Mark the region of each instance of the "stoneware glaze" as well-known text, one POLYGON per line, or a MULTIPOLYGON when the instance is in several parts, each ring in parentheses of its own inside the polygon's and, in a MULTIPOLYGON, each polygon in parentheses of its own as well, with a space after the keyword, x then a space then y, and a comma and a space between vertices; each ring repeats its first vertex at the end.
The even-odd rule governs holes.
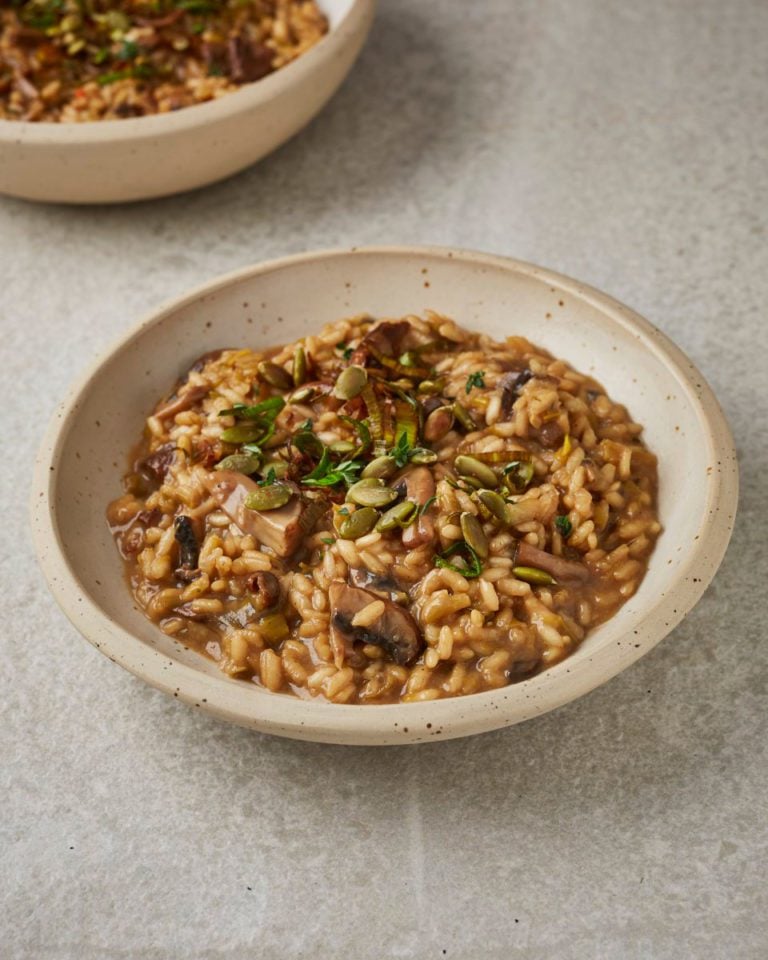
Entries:
POLYGON ((402 247, 305 254, 247 268, 213 282, 157 310, 123 338, 79 382, 54 417, 36 463, 32 504, 33 533, 39 560, 55 598, 76 628, 106 655, 157 688, 215 716, 273 734, 318 741, 353 744, 412 743, 479 733, 532 718, 585 694, 629 666, 664 638, 698 600, 720 564, 733 526, 738 484, 737 462, 730 432, 716 399, 695 366, 655 327, 611 298, 580 283, 535 266, 495 256, 442 249, 402 247), (570 658, 529 680, 492 692, 430 702, 375 706, 338 705, 275 694, 223 675, 214 664, 179 646, 145 618, 133 603, 105 518, 106 505, 119 492, 128 454, 156 401, 201 353, 223 346, 264 346, 285 342, 317 330, 322 323, 360 312, 392 317, 430 308, 444 312, 463 325, 500 338, 521 333, 595 378, 645 426, 645 440, 659 458, 660 516, 664 526, 642 586, 613 619, 596 629, 570 658))
POLYGON ((330 32, 315 46, 281 70, 221 98, 166 114, 110 121, 65 124, 48 122, 36 123, 0 120, 0 193, 41 201, 69 203, 108 203, 132 201, 177 193, 199 187, 235 173, 268 154, 304 127, 319 111, 342 82, 362 48, 373 17, 376 0, 323 0, 321 7, 329 18, 330 32))

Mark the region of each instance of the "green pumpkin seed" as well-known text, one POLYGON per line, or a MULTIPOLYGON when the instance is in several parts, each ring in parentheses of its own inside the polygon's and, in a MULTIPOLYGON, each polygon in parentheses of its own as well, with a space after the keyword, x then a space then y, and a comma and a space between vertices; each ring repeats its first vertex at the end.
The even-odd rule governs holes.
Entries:
POLYGON ((349 400, 355 398, 362 392, 368 381, 368 376, 366 371, 363 367, 355 365, 350 365, 342 371, 337 380, 333 391, 335 396, 344 400, 349 400))
POLYGON ((264 426, 253 422, 243 422, 235 425, 222 431, 221 436, 221 440, 228 443, 238 444, 243 443, 251 443, 263 437, 265 430, 264 426))
POLYGON ((512 493, 521 493, 526 489, 532 480, 534 475, 534 468, 532 463, 528 461, 513 461, 505 466, 503 470, 503 482, 512 493))
POLYGON ((289 403, 299 403, 313 399, 315 394, 315 388, 310 385, 304 385, 293 391, 289 399, 289 403))
POLYGON ((398 527, 403 528, 409 525, 413 520, 418 509, 417 504, 412 501, 407 500, 396 504, 385 512, 379 520, 376 526, 376 531, 383 532, 394 529, 398 527))
POLYGON ((466 477, 474 478, 482 483, 483 487, 492 489, 498 487, 498 479, 495 473, 492 469, 473 457, 466 455, 458 455, 454 461, 454 467, 459 475, 466 477))
POLYGON ((224 458, 216 466, 216 470, 228 470, 238 472, 246 475, 250 475, 256 472, 259 468, 261 464, 261 457, 252 453, 250 454, 233 454, 224 458))
POLYGON ((248 494, 245 500, 245 506, 250 509, 261 511, 267 511, 277 509, 287 504, 294 495, 294 490, 286 484, 277 482, 269 485, 260 487, 248 494))
POLYGON ((271 361, 263 361, 258 364, 257 370, 259 378, 268 384, 279 389, 286 390, 290 389, 294 386, 293 379, 289 373, 282 367, 271 361))
POLYGON ((533 585, 551 585, 556 583, 555 579, 547 572, 537 568, 520 566, 513 568, 513 573, 517 579, 527 582, 533 585))
POLYGON ((397 463, 394 457, 385 455, 377 457, 370 462, 363 470, 361 476, 363 479, 374 478, 387 479, 395 474, 398 468, 397 463))
POLYGON ((454 412, 450 406, 441 406, 432 411, 428 416, 424 424, 423 433, 424 438, 427 442, 432 443, 439 441, 450 431, 453 426, 454 420, 454 412))
POLYGON ((454 415, 455 419, 466 432, 471 432, 476 430, 476 425, 469 411, 459 402, 455 401, 452 406, 452 411, 454 415))
POLYGON ((480 559, 487 559, 489 552, 489 544, 488 539, 479 521, 472 513, 465 512, 460 515, 460 525, 465 542, 472 548, 480 559))
POLYGON ((365 478, 352 485, 347 492, 347 500, 360 506, 385 507, 397 498, 397 493, 392 489, 386 486, 382 480, 374 478, 365 478))
POLYGON ((351 540, 357 539, 372 531, 379 518, 378 512, 372 507, 363 507, 343 519, 338 527, 338 531, 341 538, 351 540))
POLYGON ((294 355, 292 370, 292 378, 295 386, 300 387, 306 381, 307 365, 306 354, 302 346, 298 346, 294 355))
POLYGON ((337 441, 329 445, 329 450, 334 453, 343 455, 349 453, 350 453, 356 449, 356 445, 349 441, 337 441))
POLYGON ((444 385, 442 381, 423 380, 418 386, 416 391, 420 394, 429 395, 435 395, 440 393, 444 385))
POLYGON ((430 464, 436 462, 439 457, 435 451, 425 448, 417 447, 412 449, 409 459, 412 464, 430 464))
POLYGON ((478 499, 493 517, 504 525, 508 525, 510 514, 508 505, 502 496, 493 490, 481 489, 477 495, 478 499))

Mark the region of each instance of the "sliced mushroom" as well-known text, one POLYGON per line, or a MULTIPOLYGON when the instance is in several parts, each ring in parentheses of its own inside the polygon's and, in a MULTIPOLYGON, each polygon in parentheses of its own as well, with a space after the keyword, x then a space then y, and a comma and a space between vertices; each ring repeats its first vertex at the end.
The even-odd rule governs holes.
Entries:
POLYGON ((525 541, 519 541, 515 561, 517 565, 534 567, 545 571, 558 580, 587 580, 590 575, 588 568, 583 564, 560 557, 534 547, 525 541))
MULTIPOLYGON (((426 466, 420 466, 412 469, 402 478, 406 489, 406 497, 422 507, 435 495, 435 485, 432 473, 426 466)), ((418 519, 403 531, 402 540, 403 546, 410 549, 433 542, 435 538, 435 532, 434 523, 431 517, 421 513, 418 519)))
POLYGON ((209 491, 221 508, 240 529, 245 534, 249 534, 275 551, 278 556, 288 557, 298 548, 304 533, 302 518, 304 505, 298 496, 294 497, 283 507, 263 512, 247 508, 244 503, 248 495, 260 488, 248 477, 233 471, 221 470, 207 475, 204 481, 209 491))
POLYGON ((177 449, 175 442, 168 442, 160 446, 154 451, 136 464, 136 470, 158 483, 164 482, 167 472, 175 462, 177 449))
POLYGON ((174 520, 175 532, 175 539, 179 545, 179 566, 174 573, 179 580, 189 581, 194 580, 199 574, 198 564, 199 554, 199 546, 192 519, 185 515, 177 515, 174 520))
POLYGON ((383 355, 390 357, 398 357, 403 351, 403 343, 411 328, 410 324, 407 320, 391 321, 384 320, 376 324, 362 339, 358 349, 370 346, 383 355))
POLYGON ((351 654, 355 642, 379 646, 389 658, 399 665, 407 665, 413 662, 422 650, 424 642, 416 622, 408 612, 394 603, 369 590, 350 586, 340 581, 333 581, 329 587, 331 644, 335 652, 344 651, 351 654), (373 624, 365 627, 351 625, 355 614, 373 602, 383 602, 385 610, 373 624))
POLYGON ((158 419, 165 419, 188 409, 208 394, 210 388, 206 385, 197 385, 182 388, 165 402, 163 402, 155 409, 154 414, 158 419))
POLYGON ((512 409, 522 387, 530 380, 534 377, 534 373, 528 368, 514 372, 511 371, 504 374, 499 381, 499 385, 502 391, 501 400, 501 416, 502 420, 506 420, 510 417, 512 409))
POLYGON ((407 601, 408 596, 394 576, 389 574, 376 574, 364 568, 352 568, 349 572, 349 578, 353 586, 366 589, 384 599, 388 599, 397 602, 407 601))

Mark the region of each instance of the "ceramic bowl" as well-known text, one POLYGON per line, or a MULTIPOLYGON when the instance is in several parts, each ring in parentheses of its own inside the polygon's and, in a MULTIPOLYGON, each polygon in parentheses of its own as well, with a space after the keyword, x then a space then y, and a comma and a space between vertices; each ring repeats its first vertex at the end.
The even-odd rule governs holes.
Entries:
POLYGON ((414 743, 487 731, 534 717, 584 694, 613 677, 655 646, 692 608, 716 572, 730 536, 737 502, 737 462, 729 429, 714 396, 693 364, 654 326, 606 295, 548 270, 496 256, 440 249, 403 247, 306 254, 258 265, 221 278, 155 311, 119 341, 77 384, 53 419, 37 460, 32 505, 34 538, 41 566, 57 601, 77 629, 107 656, 158 688, 220 718, 271 733, 309 740, 354 744, 414 743), (639 590, 613 618, 595 630, 571 657, 533 678, 501 689, 459 698, 400 705, 338 705, 270 693, 250 683, 229 679, 211 662, 180 647, 145 618, 133 603, 105 518, 106 506, 119 490, 129 451, 156 401, 201 353, 225 345, 264 346, 289 341, 339 317, 366 311, 378 316, 398 316, 430 308, 441 311, 467 326, 500 338, 513 333, 524 335, 597 378, 645 427, 645 439, 659 459, 660 515, 664 527, 639 590))
POLYGON ((183 192, 229 176, 262 158, 304 127, 336 91, 359 54, 373 18, 375 0, 322 0, 321 6, 331 22, 328 35, 298 59, 265 78, 218 99, 165 114, 111 121, 66 124, 0 121, 0 192, 32 200, 68 203, 107 203, 133 201, 183 192))

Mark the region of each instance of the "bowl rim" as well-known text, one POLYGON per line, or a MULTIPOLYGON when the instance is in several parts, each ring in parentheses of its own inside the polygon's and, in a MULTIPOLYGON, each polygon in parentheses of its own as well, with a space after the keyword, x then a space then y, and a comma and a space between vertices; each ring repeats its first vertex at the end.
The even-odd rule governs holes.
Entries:
POLYGON ((32 539, 38 562, 55 600, 75 628, 102 653, 154 687, 219 718, 269 733, 318 742, 377 745, 453 738, 496 729, 540 715, 580 697, 608 681, 657 645, 691 610, 713 578, 724 556, 734 526, 738 495, 738 464, 731 432, 714 393, 691 360, 665 334, 628 307, 599 290, 551 270, 505 256, 440 246, 380 245, 305 252, 269 260, 229 272, 162 303, 125 331, 80 375, 54 411, 35 461, 31 495, 32 539), (118 625, 92 600, 70 565, 59 532, 53 494, 57 476, 56 465, 82 398, 102 366, 141 337, 144 331, 189 304, 242 280, 312 262, 369 256, 437 260, 508 271, 539 280, 590 305, 634 336, 674 373, 705 428, 711 459, 722 463, 722 469, 708 472, 704 531, 688 550, 667 591, 642 611, 632 642, 619 645, 577 661, 571 657, 525 681, 501 689, 445 700, 377 705, 338 705, 269 693, 224 677, 216 677, 169 658, 118 625))
POLYGON ((96 120, 73 123, 62 123, 54 121, 29 121, 0 119, 0 142, 33 145, 77 146, 149 139, 196 128, 214 121, 224 120, 255 109, 300 85, 326 62, 338 56, 338 51, 355 37, 361 24, 374 13, 377 0, 347 0, 348 6, 339 19, 316 44, 293 61, 258 81, 247 84, 216 99, 195 104, 170 112, 110 121, 96 120))

